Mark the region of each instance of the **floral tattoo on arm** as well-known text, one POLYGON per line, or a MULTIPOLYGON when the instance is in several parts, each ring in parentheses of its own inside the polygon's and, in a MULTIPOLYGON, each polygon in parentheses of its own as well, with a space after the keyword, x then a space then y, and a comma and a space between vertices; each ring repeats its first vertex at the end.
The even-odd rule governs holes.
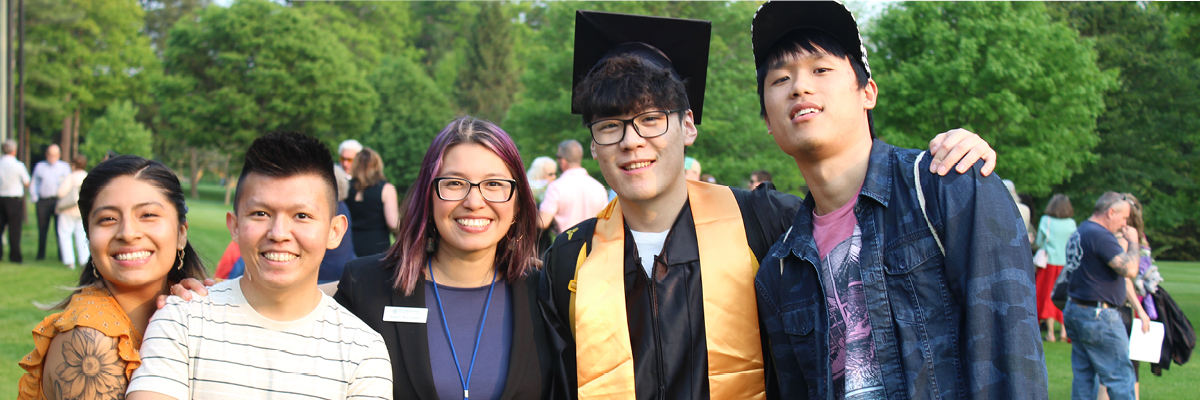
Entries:
POLYGON ((98 400, 117 399, 124 399, 128 383, 124 373, 126 364, 118 355, 117 340, 92 329, 74 329, 64 334, 71 335, 62 344, 59 350, 63 360, 55 370, 52 378, 55 398, 60 399, 98 400))

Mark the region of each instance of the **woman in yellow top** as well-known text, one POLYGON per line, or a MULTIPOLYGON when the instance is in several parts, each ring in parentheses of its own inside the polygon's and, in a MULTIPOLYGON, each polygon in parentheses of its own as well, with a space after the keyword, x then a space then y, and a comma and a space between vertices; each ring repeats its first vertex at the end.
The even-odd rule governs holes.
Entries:
POLYGON ((36 348, 19 363, 26 371, 19 383, 19 399, 42 399, 81 398, 96 399, 123 398, 130 374, 141 364, 138 352, 143 333, 155 308, 156 297, 167 292, 168 284, 187 278, 204 279, 205 268, 187 240, 186 207, 179 180, 171 170, 161 163, 135 156, 120 156, 99 164, 82 183, 78 202, 91 256, 73 293, 55 307, 63 310, 46 318, 32 331, 36 348))

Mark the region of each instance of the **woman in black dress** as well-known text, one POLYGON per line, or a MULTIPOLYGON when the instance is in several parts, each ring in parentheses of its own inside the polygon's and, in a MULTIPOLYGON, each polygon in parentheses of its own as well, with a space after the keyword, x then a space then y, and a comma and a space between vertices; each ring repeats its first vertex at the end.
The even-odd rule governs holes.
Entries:
POLYGON ((352 165, 350 188, 345 202, 350 212, 350 221, 354 251, 359 257, 385 252, 391 244, 391 235, 396 229, 399 217, 396 187, 385 180, 383 172, 384 166, 379 154, 370 148, 364 148, 355 158, 352 165))

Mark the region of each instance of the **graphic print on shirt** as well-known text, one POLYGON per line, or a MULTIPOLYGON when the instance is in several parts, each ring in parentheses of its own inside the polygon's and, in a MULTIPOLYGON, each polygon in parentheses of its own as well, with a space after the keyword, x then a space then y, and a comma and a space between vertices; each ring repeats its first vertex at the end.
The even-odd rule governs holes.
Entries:
POLYGON ((835 246, 822 263, 823 281, 828 309, 830 332, 830 361, 832 384, 832 392, 836 398, 844 398, 848 400, 872 400, 885 398, 883 383, 874 345, 870 337, 871 327, 868 317, 860 270, 861 231, 856 224, 853 234, 835 246))
POLYGON ((1081 241, 1081 236, 1077 231, 1069 237, 1066 247, 1066 265, 1064 269, 1068 274, 1078 269, 1081 264, 1083 256, 1083 251, 1081 241))

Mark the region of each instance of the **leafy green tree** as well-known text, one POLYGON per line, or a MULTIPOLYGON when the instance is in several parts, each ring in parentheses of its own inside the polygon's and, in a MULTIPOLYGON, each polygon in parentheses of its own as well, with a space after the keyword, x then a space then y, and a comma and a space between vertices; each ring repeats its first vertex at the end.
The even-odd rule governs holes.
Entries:
POLYGON ((298 10, 312 18, 319 28, 334 33, 353 55, 352 60, 360 71, 369 72, 374 70, 385 57, 403 55, 416 59, 420 57, 420 52, 411 43, 420 30, 420 22, 413 19, 411 6, 404 2, 359 1, 327 2, 306 1, 294 3, 298 10))
POLYGON ((457 86, 458 73, 464 61, 467 44, 467 37, 471 24, 479 10, 479 2, 449 2, 422 1, 410 3, 414 12, 421 21, 420 31, 415 39, 415 45, 421 52, 420 63, 434 79, 441 88, 454 100, 453 92, 447 91, 457 86))
POLYGON ((136 0, 30 0, 27 5, 26 82, 27 125, 42 136, 30 139, 33 144, 57 142, 63 145, 65 156, 69 157, 81 129, 87 131, 91 118, 101 113, 106 105, 118 99, 130 99, 137 103, 149 102, 149 86, 161 68, 151 48, 147 37, 139 33, 143 26, 143 12, 136 0))
POLYGON ((1200 141, 1200 121, 1194 117, 1195 110, 1200 109, 1200 67, 1186 50, 1175 47, 1169 37, 1169 15, 1157 7, 1143 7, 1137 3, 1119 2, 1057 2, 1047 4, 1056 19, 1065 20, 1085 37, 1095 41, 1101 68, 1120 70, 1120 89, 1107 95, 1105 111, 1097 118, 1098 145, 1093 150, 1099 160, 1055 189, 1071 195, 1078 217, 1085 218, 1098 196, 1108 190, 1134 193, 1143 204, 1148 236, 1163 257, 1174 259, 1200 259, 1200 210, 1194 206, 1200 202, 1200 153, 1196 150, 1200 141))
POLYGON ((138 0, 145 11, 145 23, 144 32, 150 39, 156 53, 161 58, 163 54, 163 50, 167 44, 168 31, 178 21, 189 16, 193 16, 195 12, 208 6, 212 2, 208 0, 138 0))
POLYGON ((1168 26, 1171 39, 1182 49, 1188 52, 1194 57, 1200 57, 1200 43, 1197 39, 1200 35, 1200 2, 1184 2, 1164 2, 1155 6, 1168 12, 1168 26))
MULTIPOLYGON (((194 148, 216 148, 236 157, 260 134, 277 130, 291 130, 310 134, 332 143, 339 138, 361 135, 370 129, 379 98, 352 60, 353 56, 334 34, 319 28, 312 18, 298 10, 262 0, 239 0, 228 8, 210 7, 200 11, 197 19, 180 22, 172 28, 165 54, 165 66, 169 72, 156 87, 163 132, 169 135, 167 142, 194 148)), ((200 174, 192 157, 192 183, 200 174)))
POLYGON ((152 157, 151 144, 152 136, 150 130, 135 120, 137 112, 131 101, 126 100, 111 103, 106 109, 104 115, 94 121, 86 134, 85 141, 81 146, 81 153, 88 157, 92 164, 98 163, 109 150, 122 155, 136 155, 148 158, 152 157))
POLYGON ((1052 185, 1062 182, 1097 158, 1089 151, 1097 145, 1096 119, 1104 109, 1104 92, 1115 87, 1116 70, 1102 71, 1097 65, 1093 44, 1064 23, 1051 20, 1043 2, 971 2, 951 3, 907 2, 885 11, 869 32, 873 50, 870 58, 880 94, 874 114, 877 133, 888 142, 908 147, 925 148, 930 133, 960 126, 981 134, 1004 158, 996 169, 1000 176, 1014 180, 1024 191, 1037 196, 1048 194, 1052 185))
POLYGON ((421 66, 404 56, 394 56, 384 60, 383 64, 370 76, 370 82, 379 94, 380 103, 376 113, 377 117, 368 134, 361 139, 363 143, 379 152, 385 164, 385 175, 399 190, 404 190, 415 180, 425 153, 433 139, 455 115, 453 106, 440 87, 429 77, 421 66))
POLYGON ((467 36, 467 45, 465 53, 465 60, 458 75, 457 84, 457 101, 466 112, 497 123, 502 123, 515 95, 519 90, 519 71, 514 55, 515 29, 502 4, 494 2, 487 2, 479 5, 479 12, 467 36))

